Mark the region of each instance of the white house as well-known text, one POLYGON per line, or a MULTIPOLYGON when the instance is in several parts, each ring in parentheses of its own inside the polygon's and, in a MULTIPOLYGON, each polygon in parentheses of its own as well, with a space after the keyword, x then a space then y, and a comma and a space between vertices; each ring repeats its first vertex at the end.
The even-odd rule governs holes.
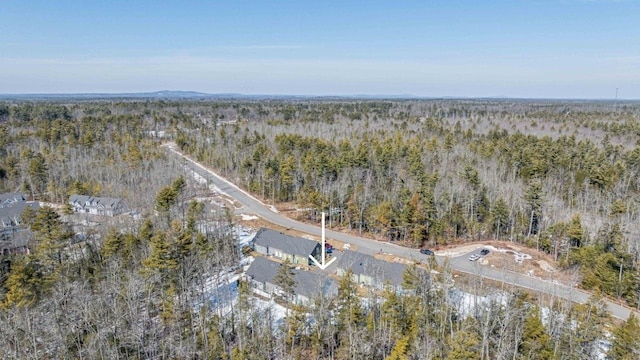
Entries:
POLYGON ((115 216, 125 212, 125 207, 123 201, 117 198, 97 197, 75 194, 71 196, 69 201, 75 212, 80 213, 86 213, 94 215, 98 215, 115 216))

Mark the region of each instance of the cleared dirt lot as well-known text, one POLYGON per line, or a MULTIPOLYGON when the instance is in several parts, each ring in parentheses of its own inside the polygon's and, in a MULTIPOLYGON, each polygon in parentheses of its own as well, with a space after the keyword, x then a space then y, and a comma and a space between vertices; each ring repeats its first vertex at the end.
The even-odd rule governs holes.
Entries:
POLYGON ((522 245, 516 243, 499 241, 488 241, 479 243, 456 245, 452 245, 435 250, 436 255, 445 257, 454 258, 469 255, 473 253, 478 254, 481 249, 489 249, 490 253, 477 260, 481 265, 501 269, 506 269, 542 279, 553 280, 569 285, 578 283, 577 273, 560 269, 551 256, 543 252, 528 248, 522 245))

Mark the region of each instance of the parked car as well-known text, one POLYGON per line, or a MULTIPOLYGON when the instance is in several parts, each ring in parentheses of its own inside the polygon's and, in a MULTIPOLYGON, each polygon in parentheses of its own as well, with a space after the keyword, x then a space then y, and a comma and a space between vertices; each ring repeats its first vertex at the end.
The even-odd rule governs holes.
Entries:
POLYGON ((469 258, 470 261, 475 261, 479 259, 481 257, 477 254, 472 254, 469 258))
POLYGON ((422 254, 429 255, 434 255, 433 251, 432 251, 428 249, 420 249, 420 253, 422 254))
POLYGON ((488 249, 482 249, 480 252, 480 254, 484 256, 488 254, 489 254, 490 250, 488 249))
POLYGON ((327 243, 325 243, 325 251, 327 254, 331 254, 333 251, 333 246, 331 244, 327 243))

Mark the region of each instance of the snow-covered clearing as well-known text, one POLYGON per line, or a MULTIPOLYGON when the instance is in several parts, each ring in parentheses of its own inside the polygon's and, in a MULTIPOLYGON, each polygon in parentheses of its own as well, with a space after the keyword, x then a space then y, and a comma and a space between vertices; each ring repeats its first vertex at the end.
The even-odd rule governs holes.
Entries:
POLYGON ((207 182, 206 178, 205 178, 197 173, 195 172, 193 172, 193 176, 196 182, 200 184, 206 184, 207 182))
POLYGON ((287 315, 288 309, 272 300, 264 300, 257 298, 252 298, 252 303, 253 301, 255 307, 263 313, 264 317, 270 316, 272 325, 275 330, 284 324, 284 320, 287 315))
POLYGON ((257 216, 253 215, 240 214, 241 217, 243 221, 257 220, 258 218, 257 216))
MULTIPOLYGON (((229 269, 210 276, 206 281, 202 291, 207 305, 221 316, 229 313, 237 300, 238 291, 237 284, 241 275, 236 273, 235 269, 229 269)), ((238 245, 241 250, 245 246, 249 245, 256 233, 252 229, 236 226, 234 228, 238 241, 238 245)), ((252 256, 241 258, 239 265, 245 270, 253 260, 252 256)))

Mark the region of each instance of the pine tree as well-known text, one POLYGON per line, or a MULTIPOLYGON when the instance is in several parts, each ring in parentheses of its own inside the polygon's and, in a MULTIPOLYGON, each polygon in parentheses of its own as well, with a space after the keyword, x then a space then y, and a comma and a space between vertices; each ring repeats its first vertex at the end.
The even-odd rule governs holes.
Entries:
POLYGON ((34 305, 40 297, 40 294, 43 290, 42 275, 39 271, 38 264, 29 256, 22 258, 16 258, 11 265, 11 270, 4 286, 7 290, 4 302, 2 304, 2 308, 19 307, 26 307, 34 305))
POLYGON ((493 230, 498 238, 507 230, 508 226, 509 210, 506 203, 503 198, 499 198, 493 207, 491 213, 493 221, 493 230))
POLYGON ((449 337, 448 344, 450 349, 447 355, 447 360, 463 360, 480 359, 480 347, 479 349, 480 341, 478 335, 473 331, 469 331, 461 329, 454 332, 453 336, 449 337))
POLYGON ((539 229, 539 224, 542 218, 542 206, 544 201, 542 189, 542 182, 538 179, 534 179, 530 181, 530 182, 525 194, 525 201, 527 204, 529 212, 529 221, 527 235, 528 236, 534 235, 538 233, 539 229))
POLYGON ((285 259, 279 268, 274 278, 274 283, 282 289, 284 296, 287 301, 291 301, 294 293, 295 284, 294 274, 291 268, 291 263, 289 259, 285 259))
POLYGON ((338 288, 337 309, 336 319, 337 327, 337 333, 339 344, 339 353, 346 354, 353 354, 352 346, 354 346, 353 339, 360 329, 366 325, 364 311, 356 292, 356 286, 352 279, 352 273, 349 269, 343 276, 339 282, 338 288))
POLYGON ((410 338, 410 334, 399 339, 395 344, 390 354, 384 360, 408 360, 409 351, 410 347, 409 344, 410 338))
POLYGON ((142 241, 149 242, 153 236, 154 235, 154 231, 153 224, 151 220, 147 218, 143 223, 139 231, 139 237, 142 241))
POLYGON ((586 304, 575 304, 567 315, 566 324, 561 334, 559 348, 559 357, 570 359, 585 359, 597 358, 601 351, 599 347, 599 341, 604 339, 604 327, 610 320, 608 313, 602 301, 595 297, 591 297, 586 304))
POLYGON ((305 310, 302 306, 293 305, 292 310, 285 319, 284 330, 286 334, 285 342, 288 348, 290 353, 294 354, 294 358, 302 358, 301 356, 309 345, 307 330, 307 316, 305 310))
POLYGON ((142 261, 143 268, 141 270, 143 274, 149 275, 155 271, 159 273, 163 282, 166 285, 170 284, 167 281, 175 279, 175 271, 178 267, 178 263, 175 258, 170 238, 166 233, 158 232, 151 238, 150 245, 150 255, 142 261))
POLYGON ((539 317, 539 310, 535 308, 530 311, 530 312, 524 322, 524 326, 522 336, 522 341, 518 350, 522 359, 544 360, 553 358, 553 351, 550 342, 550 337, 547 333, 543 324, 539 317))
POLYGON ((608 359, 615 360, 633 360, 640 359, 640 342, 638 336, 640 333, 640 325, 633 313, 624 324, 615 328, 612 333, 613 337, 610 348, 607 355, 608 359))
POLYGON ((582 243, 584 236, 584 231, 582 226, 580 214, 575 214, 572 219, 567 229, 567 235, 572 246, 576 247, 580 247, 582 243))
POLYGON ((68 245, 73 234, 61 220, 59 215, 50 207, 45 206, 37 210, 36 214, 30 225, 31 230, 35 233, 36 244, 34 254, 35 260, 42 266, 44 271, 50 282, 54 281, 57 276, 57 272, 62 268, 63 261, 66 257, 64 247, 68 245))
POLYGON ((156 198, 156 204, 155 209, 161 214, 163 214, 168 217, 169 215, 169 211, 174 204, 176 200, 178 195, 174 188, 170 186, 165 186, 167 187, 162 188, 158 194, 156 198))
POLYGON ((117 232, 112 228, 107 234, 104 239, 103 245, 101 251, 103 257, 108 258, 115 255, 120 253, 123 243, 122 235, 117 232))

